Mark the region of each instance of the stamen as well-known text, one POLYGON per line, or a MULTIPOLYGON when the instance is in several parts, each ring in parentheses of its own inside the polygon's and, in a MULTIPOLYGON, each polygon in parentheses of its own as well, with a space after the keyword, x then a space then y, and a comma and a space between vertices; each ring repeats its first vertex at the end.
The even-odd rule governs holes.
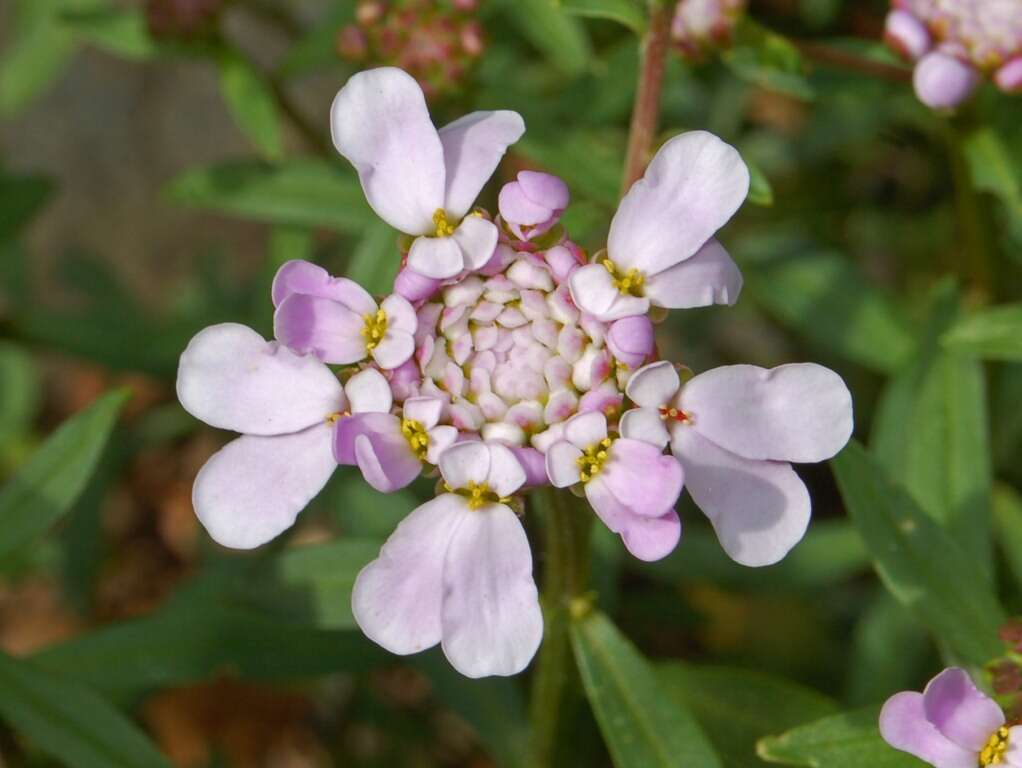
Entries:
POLYGON ((576 460, 576 464, 580 467, 580 479, 582 483, 587 483, 600 472, 609 455, 609 450, 613 441, 608 437, 587 447, 576 460))
POLYGON ((628 269, 623 274, 619 269, 609 258, 604 258, 600 262, 612 277, 612 285, 623 295, 629 295, 639 297, 643 295, 643 289, 645 278, 644 273, 633 267, 628 269))
POLYGON ((1000 764, 1004 762, 1004 755, 1008 747, 1009 730, 1007 726, 1000 726, 990 737, 986 745, 979 754, 979 767, 984 768, 987 766, 1000 764))
POLYGON ((659 410, 662 420, 672 420, 684 423, 692 423, 692 417, 684 411, 674 407, 661 406, 659 410))
POLYGON ((476 483, 470 480, 465 488, 453 489, 445 482, 444 487, 448 492, 452 492, 467 498, 470 510, 476 510, 486 505, 494 503, 507 504, 511 502, 511 497, 502 497, 491 491, 487 483, 476 483))
POLYGON ((456 227, 449 222, 445 210, 439 207, 433 214, 433 220, 435 227, 435 237, 447 237, 454 234, 456 227))
POLYGON ((420 461, 425 461, 427 455, 429 444, 429 437, 427 432, 424 428, 421 423, 415 420, 403 419, 401 423, 401 431, 408 442, 413 452, 420 461))
POLYGON ((327 424, 333 425, 339 420, 350 415, 350 413, 346 411, 338 411, 327 416, 325 420, 327 424))
POLYGON ((367 351, 372 351, 380 342, 384 337, 386 333, 388 325, 388 318, 385 311, 381 308, 375 313, 368 313, 363 316, 365 324, 362 330, 361 335, 365 338, 367 351))

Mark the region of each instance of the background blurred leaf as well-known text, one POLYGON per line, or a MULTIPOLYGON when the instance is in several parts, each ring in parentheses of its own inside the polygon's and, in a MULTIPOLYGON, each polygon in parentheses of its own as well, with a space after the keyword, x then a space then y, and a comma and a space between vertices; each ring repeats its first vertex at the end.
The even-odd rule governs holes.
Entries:
POLYGON ((393 289, 394 281, 400 265, 400 259, 396 245, 399 234, 384 222, 378 221, 369 225, 363 236, 356 245, 345 276, 357 282, 373 294, 389 294, 393 289))
POLYGON ((878 726, 879 707, 872 707, 823 718, 816 722, 800 726, 780 735, 760 740, 758 752, 768 762, 816 768, 919 768, 924 764, 910 755, 893 749, 882 740, 878 726))
POLYGON ((892 595, 909 608, 961 657, 972 664, 983 664, 1001 653, 1002 647, 997 634, 1004 617, 985 567, 966 554, 919 506, 905 490, 890 480, 885 468, 853 440, 832 462, 846 507, 874 558, 878 572, 892 595))
POLYGON ((584 17, 603 18, 615 21, 627 27, 640 36, 645 33, 646 23, 646 17, 637 0, 559 0, 561 6, 567 13, 584 17))
POLYGON ((997 197, 1002 203, 1010 216, 1016 231, 1022 231, 1022 186, 1015 162, 998 134, 991 127, 981 127, 966 136, 963 143, 963 150, 972 175, 973 183, 978 190, 989 192, 997 197))
POLYGON ((260 73, 242 56, 235 50, 223 50, 217 58, 221 90, 224 100, 237 125, 267 160, 278 160, 283 152, 277 101, 270 85, 260 73))
POLYGON ((571 638, 575 656, 586 692, 617 768, 713 768, 721 766, 721 762, 692 716, 676 696, 672 702, 651 666, 603 613, 595 612, 572 623, 571 638))
POLYGON ((739 78, 756 85, 805 100, 814 99, 814 91, 805 75, 801 56, 797 48, 782 36, 756 23, 749 16, 743 16, 734 29, 733 46, 722 54, 722 59, 739 78))
POLYGON ((953 325, 942 338, 945 348, 991 360, 1022 361, 1022 304, 1006 304, 980 310, 963 318, 953 325))
POLYGON ((10 115, 26 104, 62 72, 74 50, 71 33, 61 24, 59 13, 68 3, 63 0, 13 0, 13 25, 7 36, 7 47, 0 61, 0 115, 10 115))
POLYGON ((516 150, 531 158, 547 171, 563 177, 573 191, 583 190, 586 197, 606 205, 612 211, 617 205, 620 170, 624 155, 624 134, 619 132, 588 132, 578 131, 566 134, 562 132, 558 135, 537 133, 527 134, 516 146, 516 150))
POLYGON ((331 4, 328 10, 312 27, 306 34, 293 44, 277 68, 278 74, 284 77, 296 77, 338 65, 337 48, 337 36, 341 28, 353 20, 355 3, 350 1, 331 4))
POLYGON ((14 237, 42 208, 49 201, 53 191, 53 184, 48 178, 37 176, 9 175, 0 171, 0 241, 14 237))
POLYGON ((590 43, 584 27, 579 21, 565 13, 554 0, 501 0, 502 7, 522 33, 553 64, 566 74, 574 76, 581 74, 588 66, 591 53, 590 43))
POLYGON ((141 61, 147 60, 157 55, 160 51, 160 47, 149 34, 143 10, 135 8, 102 7, 76 12, 64 12, 61 16, 61 21, 80 40, 93 44, 102 49, 120 57, 141 61))
POLYGON ((769 206, 773 205, 774 199, 774 193, 769 181, 763 172, 757 165, 746 160, 746 164, 750 172, 750 186, 747 201, 756 205, 765 206, 769 206))
MULTIPOLYGON (((28 430, 37 413, 40 400, 40 383, 38 371, 34 361, 27 351, 16 345, 0 341, 0 457, 10 441, 18 437, 28 430)), ((0 460, 0 477, 2 477, 3 464, 0 460)))
POLYGON ((169 768, 170 764, 138 728, 92 691, 39 669, 32 662, 14 659, 0 652, 0 714, 39 749, 73 768, 169 768))
POLYGON ((121 408, 129 397, 127 392, 119 390, 105 395, 90 407, 70 419, 51 435, 20 471, 6 483, 0 493, 0 559, 8 557, 26 543, 43 532, 66 513, 81 492, 94 470, 121 408))
POLYGON ((1009 569, 1018 588, 1022 591, 1022 496, 1011 486, 1004 484, 996 486, 993 498, 996 529, 998 533, 997 539, 1009 569))

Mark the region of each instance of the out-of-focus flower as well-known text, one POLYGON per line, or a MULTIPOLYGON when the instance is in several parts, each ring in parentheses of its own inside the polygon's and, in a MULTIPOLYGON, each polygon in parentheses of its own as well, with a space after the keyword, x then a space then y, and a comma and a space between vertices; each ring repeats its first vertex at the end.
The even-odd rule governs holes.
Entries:
POLYGON ((701 60, 709 51, 730 45, 735 24, 745 11, 747 0, 680 0, 677 4, 671 26, 671 35, 672 41, 683 56, 695 60, 701 60))
POLYGON ((899 693, 888 699, 881 712, 879 722, 881 735, 891 746, 915 756, 937 768, 982 768, 993 765, 1022 767, 1022 726, 1007 727, 1004 713, 997 703, 977 689, 965 671, 959 668, 948 668, 932 679, 922 693, 911 691, 899 693))
POLYGON ((356 21, 340 30, 337 40, 337 51, 342 58, 351 62, 392 65, 403 69, 416 79, 428 97, 450 93, 460 87, 485 49, 485 36, 481 25, 475 17, 479 5, 475 0, 360 0, 356 7, 356 21))
POLYGON ((147 0, 145 7, 146 22, 150 33, 153 37, 165 39, 173 38, 180 39, 187 39, 200 36, 210 31, 217 19, 224 5, 224 0, 147 0))
POLYGON ((1022 0, 892 0, 892 9, 886 20, 885 38, 890 46, 907 59, 917 62, 914 75, 915 91, 922 102, 935 109, 952 109, 968 98, 985 75, 991 76, 996 85, 1005 92, 1022 91, 1022 0))

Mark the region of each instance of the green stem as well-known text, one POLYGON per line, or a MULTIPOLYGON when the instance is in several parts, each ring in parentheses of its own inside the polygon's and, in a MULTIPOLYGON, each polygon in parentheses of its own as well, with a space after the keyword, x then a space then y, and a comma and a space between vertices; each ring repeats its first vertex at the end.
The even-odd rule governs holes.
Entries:
POLYGON ((949 124, 949 156, 953 185, 960 250, 956 257, 956 269, 962 283, 974 292, 980 300, 990 299, 992 282, 989 229, 980 198, 975 187, 971 170, 963 146, 970 129, 969 116, 964 114, 949 124))
POLYGON ((585 600, 590 570, 590 534, 593 514, 584 503, 579 501, 567 491, 544 487, 534 492, 532 499, 543 512, 544 552, 544 575, 541 599, 544 616, 544 638, 538 657, 531 698, 531 721, 530 768, 550 768, 558 764, 557 748, 567 742, 564 735, 571 726, 563 717, 574 710, 571 701, 580 694, 569 636, 572 607, 585 600))

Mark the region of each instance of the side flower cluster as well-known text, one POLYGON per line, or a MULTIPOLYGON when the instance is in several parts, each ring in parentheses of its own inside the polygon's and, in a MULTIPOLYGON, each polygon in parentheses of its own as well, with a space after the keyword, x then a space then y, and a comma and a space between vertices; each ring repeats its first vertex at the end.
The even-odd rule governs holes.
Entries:
POLYGON ((747 0, 680 0, 676 5, 671 27, 671 39, 680 54, 686 58, 697 61, 701 60, 712 50, 730 46, 735 26, 746 10, 747 0))
POLYGON ((275 341, 232 323, 198 333, 182 356, 177 386, 181 403, 200 420, 243 434, 212 457, 197 477, 193 499, 198 516, 215 540, 230 547, 257 547, 289 527, 339 464, 356 466, 369 484, 384 493, 403 488, 423 474, 437 478, 437 497, 410 513, 355 582, 353 615, 367 636, 394 653, 408 654, 439 644, 455 668, 471 677, 514 674, 528 665, 542 637, 542 621, 517 494, 537 485, 571 489, 587 498, 595 513, 634 556, 648 561, 664 557, 677 546, 682 528, 675 507, 684 485, 709 518, 728 554, 747 566, 774 563, 801 539, 809 520, 810 496, 789 463, 821 461, 839 451, 852 432, 851 396, 838 375, 816 365, 789 365, 771 370, 741 364, 707 371, 684 383, 676 365, 658 360, 650 311, 735 303, 742 286, 740 271, 714 235, 738 209, 748 192, 749 174, 735 149, 705 131, 682 134, 667 142, 623 200, 610 225, 607 248, 590 258, 559 223, 570 197, 563 180, 526 170, 500 190, 497 216, 474 205, 505 152, 525 132, 522 117, 510 111, 474 112, 438 130, 431 121, 421 87, 401 69, 381 68, 352 76, 333 103, 332 132, 336 149, 354 165, 371 208, 399 233, 401 267, 392 294, 378 300, 353 282, 304 261, 285 263, 273 283, 275 341))
POLYGON ((914 85, 919 99, 932 109, 949 109, 956 107, 969 97, 985 75, 989 75, 1000 90, 1010 93, 1022 92, 1022 0, 892 0, 892 8, 886 20, 885 37, 889 45, 907 59, 915 62, 914 85))

